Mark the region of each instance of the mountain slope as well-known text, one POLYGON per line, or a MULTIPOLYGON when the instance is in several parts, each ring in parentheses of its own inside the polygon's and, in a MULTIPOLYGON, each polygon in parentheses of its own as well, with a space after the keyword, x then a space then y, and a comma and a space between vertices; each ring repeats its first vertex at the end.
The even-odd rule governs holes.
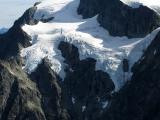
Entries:
POLYGON ((118 0, 90 0, 84 1, 86 0, 81 0, 80 3, 80 5, 78 9, 78 13, 83 15, 84 18, 92 17, 97 14, 99 14, 98 16, 98 20, 101 26, 107 29, 112 36, 127 36, 131 38, 142 37, 146 36, 149 33, 155 29, 160 26, 160 22, 159 24, 160 19, 159 15, 151 9, 148 8, 148 7, 141 5, 139 7, 135 8, 125 5, 125 4, 118 0))
POLYGON ((35 19, 49 19, 50 17, 54 17, 54 19, 47 23, 40 22, 34 26, 26 25, 21 28, 32 37, 32 46, 26 48, 21 51, 21 55, 25 60, 25 64, 24 68, 28 73, 32 72, 43 58, 46 57, 51 61, 52 65, 52 69, 63 79, 65 78, 65 73, 64 69, 65 69, 64 59, 61 54, 61 53, 58 49, 58 44, 62 41, 68 42, 75 45, 79 49, 80 59, 82 60, 89 57, 93 58, 97 61, 96 64, 96 70, 102 70, 110 74, 112 80, 113 80, 117 90, 122 86, 125 81, 123 78, 123 71, 121 68, 123 59, 129 59, 130 65, 130 69, 134 63, 140 58, 143 52, 154 38, 159 30, 159 29, 155 30, 150 34, 143 38, 134 38, 130 39, 126 37, 114 37, 108 34, 108 31, 99 26, 99 24, 97 21, 97 17, 93 17, 88 19, 82 19, 80 15, 79 17, 76 12, 79 5, 79 0, 67 0, 64 2, 58 1, 52 2, 48 0, 38 6, 38 10, 35 14, 35 19))
POLYGON ((160 53, 160 48, 159 44, 160 40, 160 31, 158 34, 151 44, 145 52, 141 59, 134 65, 133 69, 134 73, 130 82, 129 82, 114 96, 112 101, 107 111, 101 119, 102 120, 138 120, 136 119, 143 120, 158 120, 160 117, 160 112, 159 114, 160 108, 160 99, 159 95, 160 91, 160 75, 159 77, 160 71, 159 59, 160 53))
MULTIPOLYGON (((94 0, 83 1, 75 0, 46 0, 41 3, 37 3, 31 8, 26 11, 22 17, 18 19, 10 30, 4 34, 0 36, 0 82, 0 119, 3 120, 28 120, 79 120, 144 120, 154 120, 159 119, 159 99, 158 95, 159 91, 159 42, 160 38, 159 17, 156 12, 146 7, 141 7, 136 10, 116 0, 106 2, 102 0, 98 1, 94 0), (131 13, 139 14, 145 16, 139 12, 140 8, 146 15, 152 18, 144 23, 155 29, 147 29, 142 38, 135 38, 123 33, 121 37, 109 35, 110 29, 105 29, 100 26, 101 22, 108 24, 105 20, 99 21, 102 14, 104 18, 109 17, 112 19, 106 12, 110 13, 113 5, 116 11, 115 16, 122 17, 117 10, 124 11, 132 11, 131 13), (89 18, 83 19, 77 12, 84 3, 83 9, 89 12, 85 12, 89 18), (105 9, 96 9, 95 5, 100 5, 109 6, 105 9), (85 4, 88 4, 89 10, 88 9, 85 4)), ((144 29, 142 25, 138 25, 138 28, 144 29)), ((132 23, 132 19, 127 22, 132 23)), ((117 19, 117 22, 122 22, 117 19)), ((141 33, 135 36, 141 35, 141 33)))

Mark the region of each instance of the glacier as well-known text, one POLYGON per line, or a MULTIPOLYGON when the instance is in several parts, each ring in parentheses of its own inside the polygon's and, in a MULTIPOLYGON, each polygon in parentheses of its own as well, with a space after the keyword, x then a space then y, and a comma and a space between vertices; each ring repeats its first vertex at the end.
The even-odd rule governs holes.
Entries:
MULTIPOLYGON (((123 37, 114 37, 110 35, 108 31, 101 27, 97 21, 97 16, 87 19, 82 19, 82 16, 77 14, 77 10, 80 0, 46 0, 37 6, 37 10, 34 16, 35 19, 40 20, 41 18, 45 18, 54 17, 54 19, 46 23, 40 22, 36 25, 25 25, 21 27, 26 33, 32 37, 31 46, 21 50, 21 56, 24 58, 25 64, 23 68, 26 72, 30 73, 36 69, 37 65, 41 62, 44 57, 48 58, 52 65, 51 67, 63 80, 65 77, 65 72, 64 70, 67 65, 64 63, 64 59, 61 54, 61 52, 58 48, 59 43, 62 41, 68 42, 76 46, 79 50, 80 58, 81 60, 85 59, 89 57, 93 58, 97 61, 96 66, 96 70, 102 70, 108 73, 113 81, 115 85, 115 91, 117 91, 123 86, 126 81, 123 78, 122 62, 124 58, 129 60, 130 68, 140 59, 144 51, 155 37, 160 30, 160 28, 157 29, 143 38, 134 38, 130 39, 125 36, 123 37)), ((131 69, 128 74, 129 78, 132 74, 131 69)))

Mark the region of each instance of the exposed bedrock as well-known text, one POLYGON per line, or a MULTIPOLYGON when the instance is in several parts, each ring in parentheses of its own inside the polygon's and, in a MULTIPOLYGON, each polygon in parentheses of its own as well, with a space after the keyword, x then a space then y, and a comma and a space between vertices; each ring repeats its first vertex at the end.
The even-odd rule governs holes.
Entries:
POLYGON ((37 23, 37 22, 33 17, 35 12, 37 8, 35 7, 33 7, 29 9, 16 21, 15 21, 14 25, 11 27, 7 33, 0 35, 0 59, 7 59, 13 57, 17 57, 18 60, 19 58, 19 53, 21 48, 30 46, 31 45, 30 43, 31 39, 30 36, 29 36, 23 31, 21 27, 22 27, 22 25, 26 24, 33 25, 37 23))
POLYGON ((33 120, 45 120, 45 117, 40 105, 40 100, 41 96, 35 85, 27 76, 21 68, 16 62, 17 61, 0 61, 0 120, 28 120, 26 119, 33 120))
POLYGON ((63 108, 62 103, 62 92, 59 82, 60 84, 60 78, 58 76, 50 67, 51 66, 48 60, 46 59, 44 59, 38 66, 36 70, 37 71, 32 72, 31 77, 34 81, 36 84, 40 92, 42 97, 41 100, 41 105, 44 112, 45 116, 47 120, 68 120, 70 119, 69 115, 65 109, 63 108))
MULTIPOLYGON (((83 16, 83 18, 89 18, 94 16, 99 13, 100 13, 101 10, 102 12, 102 8, 103 9, 105 4, 102 4, 104 2, 105 3, 105 1, 103 0, 80 0, 80 2, 77 12, 79 13, 77 14, 82 14, 83 16)), ((107 1, 106 2, 107 4, 107 1)))
POLYGON ((63 83, 62 84, 64 99, 63 101, 65 106, 68 110, 73 120, 82 120, 86 119, 91 120, 97 120, 98 116, 99 118, 103 111, 103 103, 110 100, 111 94, 111 93, 114 89, 114 85, 108 74, 100 70, 95 70, 96 60, 89 58, 82 60, 79 59, 79 53, 78 48, 77 48, 73 45, 65 42, 61 42, 59 46, 60 51, 61 49, 62 55, 65 59, 65 63, 69 65, 67 66, 66 67, 66 78, 65 78, 63 83))
POLYGON ((92 17, 97 14, 98 14, 98 20, 101 26, 107 29, 112 36, 126 36, 130 38, 144 37, 145 36, 160 26, 160 16, 154 11, 149 8, 144 6, 140 6, 140 7, 135 9, 128 6, 118 0, 80 0, 80 4, 78 10, 77 10, 79 14, 80 14, 85 18, 92 17))
POLYGON ((19 18, 9 30, 7 33, 0 35, 0 120, 44 120, 46 119, 40 102, 41 98, 41 95, 35 84, 22 69, 22 60, 20 56, 20 52, 21 48, 30 46, 30 42, 29 42, 31 39, 21 28, 22 25, 27 24, 32 25, 37 23, 37 21, 33 19, 33 16, 36 10, 36 7, 32 7, 25 12, 22 17, 19 18))

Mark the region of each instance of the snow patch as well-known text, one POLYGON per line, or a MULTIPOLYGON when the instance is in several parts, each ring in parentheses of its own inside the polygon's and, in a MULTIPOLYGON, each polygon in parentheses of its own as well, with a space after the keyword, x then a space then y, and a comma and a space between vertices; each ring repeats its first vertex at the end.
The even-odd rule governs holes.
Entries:
POLYGON ((102 102, 102 108, 105 109, 108 105, 108 101, 104 101, 106 102, 102 102))
POLYGON ((83 113, 86 109, 86 106, 82 106, 82 111, 83 113))
POLYGON ((139 8, 141 4, 142 6, 143 4, 138 1, 140 0, 121 0, 122 2, 128 5, 133 8, 139 8))
POLYGON ((76 98, 72 97, 72 103, 75 104, 75 99, 76 98))
POLYGON ((160 0, 154 0, 154 2, 151 0, 121 0, 122 2, 132 7, 133 8, 139 8, 141 4, 142 5, 147 6, 147 7, 152 8, 155 6, 160 6, 160 0))
POLYGON ((155 49, 154 51, 154 55, 156 55, 157 51, 155 49))

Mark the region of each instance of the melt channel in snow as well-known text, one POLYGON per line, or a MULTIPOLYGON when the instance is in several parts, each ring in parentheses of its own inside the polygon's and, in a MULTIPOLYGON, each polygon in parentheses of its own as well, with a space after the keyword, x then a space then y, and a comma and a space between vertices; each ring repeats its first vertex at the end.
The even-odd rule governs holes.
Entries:
POLYGON ((108 31, 102 28, 97 21, 97 16, 87 19, 82 19, 81 16, 77 15, 77 10, 80 0, 46 0, 37 6, 39 8, 35 14, 35 19, 54 17, 52 21, 45 23, 40 22, 36 25, 30 26, 32 25, 25 25, 22 27, 24 31, 28 33, 32 38, 32 46, 22 49, 21 54, 25 61, 24 69, 29 73, 35 70, 35 69, 44 57, 48 58, 52 64, 51 68, 60 75, 63 80, 65 76, 64 67, 65 69, 66 65, 59 49, 58 50, 58 46, 61 41, 65 41, 70 43, 76 46, 79 50, 80 58, 81 60, 89 57, 93 58, 97 60, 96 67, 97 70, 102 70, 108 73, 111 77, 116 87, 116 92, 124 84, 122 66, 122 61, 125 57, 129 60, 130 68, 137 61, 139 60, 142 55, 144 51, 155 37, 159 29, 155 30, 150 34, 143 38, 128 39, 127 37, 114 37, 109 35, 108 31))

